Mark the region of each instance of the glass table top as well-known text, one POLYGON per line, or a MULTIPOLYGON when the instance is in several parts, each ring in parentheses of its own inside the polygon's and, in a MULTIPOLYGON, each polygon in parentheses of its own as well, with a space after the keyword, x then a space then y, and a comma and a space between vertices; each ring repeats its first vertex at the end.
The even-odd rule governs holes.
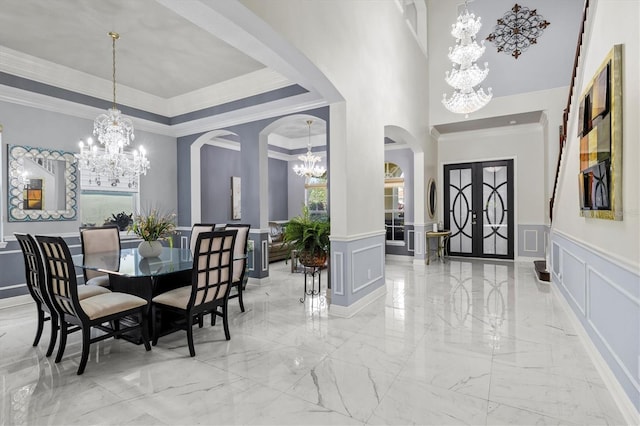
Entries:
POLYGON ((189 249, 173 248, 163 247, 163 251, 159 257, 151 258, 143 258, 138 252, 138 248, 133 248, 121 249, 120 252, 110 252, 96 253, 85 255, 80 254, 72 256, 74 264, 77 267, 131 277, 150 277, 188 270, 192 269, 193 258, 189 249))

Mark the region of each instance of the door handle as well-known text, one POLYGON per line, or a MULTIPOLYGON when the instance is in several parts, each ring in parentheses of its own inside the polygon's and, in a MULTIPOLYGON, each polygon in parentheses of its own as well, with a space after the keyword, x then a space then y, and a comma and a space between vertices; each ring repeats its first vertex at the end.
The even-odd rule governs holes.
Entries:
POLYGON ((477 216, 476 212, 472 212, 472 220, 471 224, 474 225, 477 223, 477 216))

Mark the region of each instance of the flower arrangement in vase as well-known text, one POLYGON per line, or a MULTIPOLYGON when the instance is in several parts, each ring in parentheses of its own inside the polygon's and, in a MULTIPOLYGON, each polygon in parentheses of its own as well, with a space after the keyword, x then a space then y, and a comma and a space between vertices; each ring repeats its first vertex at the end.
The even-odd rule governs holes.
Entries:
POLYGON ((176 213, 165 214, 160 212, 155 208, 148 213, 135 215, 132 222, 128 228, 128 232, 132 232, 143 240, 138 247, 138 251, 142 257, 158 257, 162 251, 162 245, 161 240, 169 240, 171 246, 172 240, 170 237, 176 232, 176 226, 175 221, 176 217, 176 213))

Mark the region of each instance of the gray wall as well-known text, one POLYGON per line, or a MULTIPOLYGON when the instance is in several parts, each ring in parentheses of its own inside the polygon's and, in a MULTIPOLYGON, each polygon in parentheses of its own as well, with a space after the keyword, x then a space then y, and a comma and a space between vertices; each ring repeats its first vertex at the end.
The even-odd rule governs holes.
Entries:
POLYGON ((567 302, 626 393, 636 409, 640 411, 640 363, 638 358, 640 345, 640 276, 637 271, 630 268, 583 243, 558 232, 551 232, 551 274, 553 283, 563 294, 567 302))
MULTIPOLYGON (((201 149, 201 193, 202 211, 201 220, 205 223, 227 223, 232 221, 231 200, 231 183, 230 181, 232 176, 241 176, 241 152, 210 145, 203 145, 201 149)), ((244 182, 240 181, 243 187, 244 182)))
MULTIPOLYGON (((4 102, 0 102, 0 122, 4 127, 2 137, 3 157, 7 155, 7 145, 23 145, 78 152, 78 142, 92 136, 93 128, 93 120, 78 118, 67 115, 19 105, 4 102)), ((141 207, 156 207, 168 211, 177 211, 177 166, 174 155, 176 144, 176 138, 136 130, 135 146, 143 145, 147 151, 151 166, 146 176, 141 176, 141 189, 140 193, 141 207)), ((6 222, 6 204, 4 229, 6 235, 11 235, 15 232, 42 233, 68 233, 77 232, 80 225, 80 214, 75 221, 37 222, 6 222)), ((6 201, 6 189, 7 163, 3 160, 2 169, 2 197, 6 201)), ((78 197, 78 208, 83 208, 78 197)))
MULTIPOLYGON (((242 223, 246 223, 255 228, 259 228, 259 185, 261 177, 258 170, 259 159, 258 148, 259 134, 268 125, 283 117, 279 116, 266 119, 242 124, 225 128, 236 135, 241 144, 240 157, 240 162, 242 185, 242 223)), ((190 146, 202 133, 177 138, 178 178, 178 214, 180 226, 190 226, 191 209, 190 176, 190 146)), ((329 125, 329 107, 324 107, 317 109, 301 112, 321 118, 329 125)), ((269 204, 273 205, 277 201, 272 197, 281 197, 274 193, 275 189, 270 186, 269 191, 269 204)), ((288 210, 283 212, 275 211, 269 213, 287 219, 288 210)), ((211 205, 210 201, 203 198, 200 205, 211 205)), ((201 211, 201 218, 210 217, 209 212, 201 211)), ((218 222, 227 222, 226 218, 211 218, 218 222)), ((202 197, 210 197, 215 195, 202 193, 202 197)), ((270 169, 273 162, 269 160, 268 166, 270 169)), ((285 182, 282 187, 286 188, 287 184, 285 182)), ((212 169, 214 165, 206 168, 212 169)), ((279 220, 272 217, 268 219, 279 220)), ((203 179, 207 175, 203 173, 203 179)), ((268 178, 271 179, 271 171, 268 178)))
POLYGON ((270 158, 268 162, 269 188, 269 220, 285 220, 289 219, 288 214, 288 162, 286 161, 270 158))
MULTIPOLYGON (((3 157, 7 155, 7 145, 25 145, 74 152, 78 152, 78 142, 92 135, 93 127, 93 120, 78 118, 67 115, 4 102, 0 102, 0 122, 3 126, 2 145, 3 157)), ((135 145, 143 145, 147 151, 151 166, 147 175, 141 177, 141 189, 140 196, 142 208, 156 207, 168 211, 177 211, 177 165, 175 160, 176 138, 144 132, 137 130, 136 134, 135 145)), ((56 235, 67 234, 70 238, 78 232, 81 214, 79 210, 77 220, 67 221, 30 222, 7 222, 6 207, 7 195, 6 191, 7 161, 3 158, 1 176, 2 187, 4 226, 5 237, 11 238, 15 232, 56 235)), ((16 243, 11 242, 6 249, 0 249, 0 271, 4 271, 0 277, 0 299, 26 293, 22 256, 16 243)), ((78 196, 78 209, 82 208, 81 202, 78 196)))

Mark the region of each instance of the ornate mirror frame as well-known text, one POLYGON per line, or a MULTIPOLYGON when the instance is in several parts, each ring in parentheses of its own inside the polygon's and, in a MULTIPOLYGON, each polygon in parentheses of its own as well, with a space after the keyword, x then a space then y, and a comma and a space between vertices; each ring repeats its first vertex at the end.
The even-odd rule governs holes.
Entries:
POLYGON ((429 218, 432 219, 436 216, 437 196, 437 191, 435 179, 431 178, 427 185, 427 195, 426 193, 427 201, 427 210, 429 218))
POLYGON ((8 209, 8 222, 77 220, 77 169, 75 155, 70 152, 28 146, 8 145, 7 191, 8 197, 7 209, 8 209), (48 210, 24 209, 25 185, 24 179, 25 161, 31 159, 43 164, 50 161, 64 161, 65 165, 63 173, 64 179, 64 209, 48 210))

